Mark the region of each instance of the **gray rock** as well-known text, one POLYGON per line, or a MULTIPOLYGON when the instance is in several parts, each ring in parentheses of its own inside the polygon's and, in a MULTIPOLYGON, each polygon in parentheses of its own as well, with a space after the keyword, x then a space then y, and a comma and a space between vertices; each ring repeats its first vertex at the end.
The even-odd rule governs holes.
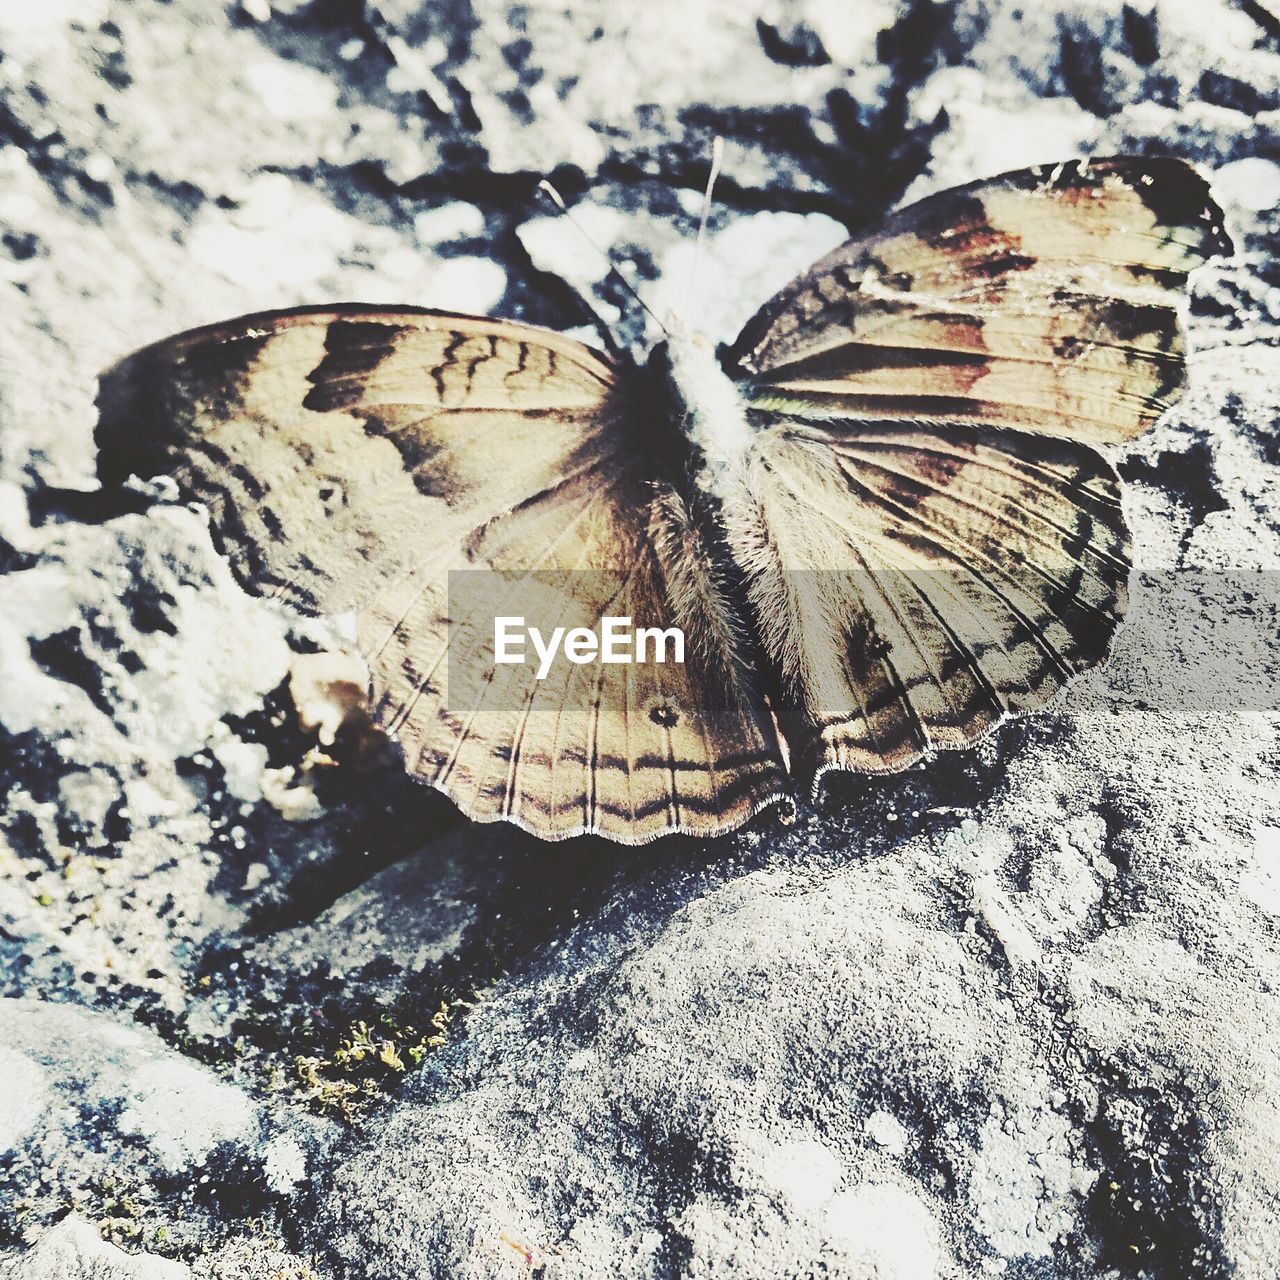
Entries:
POLYGON ((0 1001, 0 1031, 17 1070, 7 1077, 13 1088, 19 1115, 26 1114, 25 1132, 16 1133, 12 1148, 43 1120, 56 1125, 71 1112, 94 1116, 98 1136, 108 1131, 122 1145, 135 1138, 165 1171, 180 1172, 205 1159, 222 1142, 256 1144, 260 1131, 256 1105, 245 1093, 140 1033, 80 1009, 33 1000, 0 1001))
POLYGON ((199 1256, 223 1240, 222 1218, 246 1215, 250 1206, 284 1206, 308 1190, 312 1156, 324 1135, 310 1118, 292 1111, 275 1117, 244 1087, 165 1045, 154 1034, 82 1008, 35 999, 0 999, 0 1065, 5 1071, 6 1103, 0 1156, 6 1161, 9 1225, 38 1240, 25 1262, 0 1263, 0 1275, 43 1276, 62 1265, 71 1276, 172 1276, 189 1274, 170 1260, 129 1260, 115 1244, 151 1245, 199 1256), (70 1206, 74 1215, 42 1233, 41 1220, 70 1206))
POLYGON ((111 1243, 104 1241, 92 1225, 71 1214, 46 1234, 24 1257, 0 1262, 0 1276, 5 1280, 186 1280, 192 1273, 182 1264, 149 1255, 130 1255, 111 1243))

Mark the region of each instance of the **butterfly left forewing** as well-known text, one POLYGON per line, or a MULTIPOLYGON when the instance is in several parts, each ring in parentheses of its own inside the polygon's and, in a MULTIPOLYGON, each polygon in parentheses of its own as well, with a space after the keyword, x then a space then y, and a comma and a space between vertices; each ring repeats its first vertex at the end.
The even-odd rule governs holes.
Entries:
POLYGON ((603 357, 546 330, 424 311, 351 306, 264 313, 178 335, 135 352, 101 376, 98 403, 99 473, 108 484, 136 475, 170 474, 186 496, 209 505, 214 531, 243 584, 310 612, 340 613, 356 606, 375 584, 448 547, 476 523, 501 513, 575 467, 597 464, 618 446, 612 430, 614 371, 603 357))

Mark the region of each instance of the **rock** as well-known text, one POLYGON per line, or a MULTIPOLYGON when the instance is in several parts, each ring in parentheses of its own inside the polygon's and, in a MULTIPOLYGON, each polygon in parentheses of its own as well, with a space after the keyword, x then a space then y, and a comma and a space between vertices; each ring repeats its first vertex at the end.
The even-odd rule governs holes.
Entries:
POLYGON ((116 1246, 103 1240, 92 1225, 72 1214, 42 1236, 39 1242, 22 1259, 0 1260, 0 1276, 5 1280, 186 1280, 192 1274, 185 1265, 146 1254, 128 1254, 116 1246))
POLYGON ((306 1116, 271 1117, 247 1089, 164 1045, 154 1034, 125 1026, 109 1017, 72 1006, 31 999, 0 999, 0 1032, 8 1097, 2 1154, 6 1162, 11 1222, 38 1223, 52 1205, 75 1212, 39 1235, 34 1248, 21 1259, 0 1260, 0 1275, 18 1277, 53 1275, 59 1266, 69 1276, 176 1277, 190 1275, 186 1267, 159 1257, 123 1254, 116 1244, 150 1244, 167 1252, 207 1253, 223 1233, 218 1223, 289 1203, 308 1191, 310 1155, 321 1132, 306 1116))
POLYGON ((18 1149, 42 1123, 57 1127, 80 1115, 96 1116, 96 1138, 140 1147, 167 1172, 181 1172, 206 1159, 221 1142, 256 1143, 259 1124, 256 1104, 246 1094, 146 1036, 75 1007, 32 1000, 0 1001, 0 1021, 10 1065, 14 1102, 10 1150, 18 1149))
POLYGON ((1277 748, 1280 515, 1277 360, 1280 31, 1264 5, 1223 0, 945 0, 941 3, 548 5, 170 1, 163 19, 111 0, 0 6, 0 992, 1 1275, 269 1278, 830 1276, 874 1280, 980 1275, 1272 1280, 1280 1271, 1280 991, 1277 748), (672 312, 722 342, 796 272, 891 203, 1009 167, 1088 152, 1172 152, 1198 163, 1223 204, 1240 252, 1196 276, 1190 301, 1191 393, 1148 434, 1114 451, 1137 552, 1130 616, 1107 669, 1081 680, 1055 709, 893 780, 848 780, 828 808, 722 840, 624 850, 589 839, 551 848, 507 826, 475 827, 389 765, 352 718, 344 625, 302 620, 239 591, 199 515, 156 493, 94 491, 94 374, 132 348, 185 327, 257 309, 345 299, 459 307, 637 343, 672 312), (727 145, 705 241, 694 247, 713 136, 727 145), (580 228, 536 194, 549 176, 580 228))

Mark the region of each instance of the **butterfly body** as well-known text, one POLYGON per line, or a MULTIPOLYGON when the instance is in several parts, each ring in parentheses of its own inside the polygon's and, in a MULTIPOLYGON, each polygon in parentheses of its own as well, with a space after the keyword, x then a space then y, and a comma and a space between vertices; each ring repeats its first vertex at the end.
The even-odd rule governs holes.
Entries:
POLYGON ((507 819, 550 839, 595 832, 632 844, 674 832, 716 835, 789 798, 794 780, 814 794, 827 771, 895 772, 939 749, 969 746, 1007 716, 1037 708, 1104 657, 1125 608, 1130 553, 1117 475, 1096 446, 1137 435, 1175 399, 1186 378, 1179 310, 1187 272, 1231 246, 1204 181, 1181 161, 1123 157, 1030 169, 927 198, 832 253, 767 304, 726 352, 678 330, 638 369, 544 328, 478 317, 351 305, 258 315, 178 336, 133 354, 103 376, 97 437, 103 481, 170 472, 184 495, 208 506, 213 531, 245 587, 311 613, 355 615, 356 642, 369 665, 372 715, 402 746, 407 768, 479 820, 507 819), (688 634, 685 663, 561 664, 546 674, 494 661, 494 626, 531 582, 556 584, 553 624, 618 616, 688 634))
POLYGON ((725 371, 710 341, 701 334, 684 334, 677 330, 654 348, 648 369, 665 384, 667 396, 688 452, 687 468, 692 482, 707 497, 719 503, 739 501, 745 481, 748 456, 758 429, 749 419, 749 407, 743 397, 741 386, 725 371))

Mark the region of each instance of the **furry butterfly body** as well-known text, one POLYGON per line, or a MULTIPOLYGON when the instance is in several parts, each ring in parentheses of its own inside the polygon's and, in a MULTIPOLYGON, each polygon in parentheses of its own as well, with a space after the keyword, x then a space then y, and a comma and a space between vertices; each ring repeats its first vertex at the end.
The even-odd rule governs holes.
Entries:
POLYGON ((1110 159, 1019 172, 938 195, 891 215, 876 232, 843 245, 767 304, 721 359, 706 341, 677 334, 641 368, 531 325, 422 311, 342 307, 261 315, 179 336, 132 355, 103 377, 98 436, 103 480, 171 472, 186 496, 202 501, 242 583, 312 613, 354 613, 376 720, 403 745, 407 767, 479 820, 510 819, 549 839, 591 831, 632 843, 677 831, 712 834, 732 829, 833 769, 892 773, 938 748, 969 746, 1005 716, 1044 705, 1071 678, 1103 658, 1124 609, 1129 553, 1116 474, 1095 447, 1139 433, 1177 397, 1186 376, 1178 308, 1187 272, 1230 245, 1203 180, 1179 161, 1110 159), (548 677, 478 678, 461 691, 457 673, 480 665, 503 590, 534 575, 561 575, 581 617, 623 614, 680 626, 690 638, 685 665, 563 666, 548 677), (498 597, 450 598, 450 573, 492 573, 498 597))

